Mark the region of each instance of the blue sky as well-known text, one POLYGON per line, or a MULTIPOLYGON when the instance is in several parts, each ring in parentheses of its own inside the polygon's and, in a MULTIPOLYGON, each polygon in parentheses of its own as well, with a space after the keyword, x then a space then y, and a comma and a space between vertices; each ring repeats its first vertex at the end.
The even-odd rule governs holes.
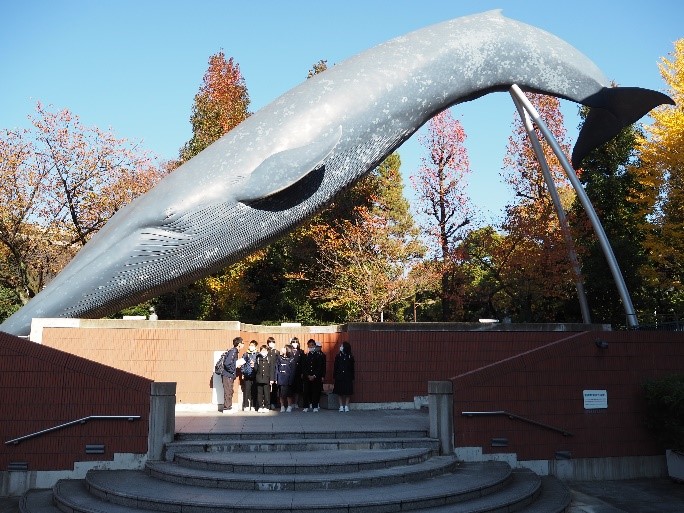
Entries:
MULTIPOLYGON (((164 159, 174 158, 191 133, 189 119, 193 98, 200 85, 209 56, 220 50, 235 58, 244 74, 252 104, 249 109, 256 111, 305 79, 308 71, 319 59, 326 59, 330 65, 391 38, 436 22, 500 7, 504 15, 540 27, 566 40, 593 60, 611 80, 626 86, 637 86, 666 91, 656 63, 673 50, 673 42, 684 36, 684 3, 679 0, 634 1, 578 0, 564 2, 521 0, 479 1, 461 0, 327 1, 234 1, 106 0, 0 0, 0 129, 28 126, 27 116, 34 112, 35 101, 73 111, 85 125, 112 128, 117 136, 134 140, 164 159)), ((499 175, 515 110, 508 94, 498 93, 455 107, 452 111, 465 127, 472 172, 469 181, 469 195, 486 222, 497 218, 511 195, 499 175)), ((400 148, 404 178, 417 171, 421 150, 415 136, 400 148)), ((577 121, 575 104, 563 102, 567 131, 574 144, 577 121)), ((406 197, 413 198, 407 184, 406 197)))

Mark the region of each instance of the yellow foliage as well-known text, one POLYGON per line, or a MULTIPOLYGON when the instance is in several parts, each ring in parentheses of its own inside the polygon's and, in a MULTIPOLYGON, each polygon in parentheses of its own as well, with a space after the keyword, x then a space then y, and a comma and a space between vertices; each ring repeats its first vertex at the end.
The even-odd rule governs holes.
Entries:
POLYGON ((684 240, 682 228, 684 223, 684 133, 684 38, 674 42, 674 50, 671 54, 671 59, 663 58, 659 65, 662 77, 669 87, 668 93, 677 104, 661 106, 652 112, 653 124, 645 128, 647 135, 637 142, 643 166, 640 170, 641 184, 644 188, 644 195, 640 200, 641 206, 652 225, 647 236, 646 244, 656 268, 643 273, 653 282, 667 283, 668 288, 680 289, 682 285, 684 254, 684 240))

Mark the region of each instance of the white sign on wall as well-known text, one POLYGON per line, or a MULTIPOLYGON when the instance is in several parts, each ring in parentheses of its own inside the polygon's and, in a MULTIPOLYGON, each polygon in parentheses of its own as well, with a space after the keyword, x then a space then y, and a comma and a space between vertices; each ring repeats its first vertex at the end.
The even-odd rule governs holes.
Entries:
POLYGON ((607 390, 583 390, 584 406, 585 409, 605 409, 608 407, 607 390))

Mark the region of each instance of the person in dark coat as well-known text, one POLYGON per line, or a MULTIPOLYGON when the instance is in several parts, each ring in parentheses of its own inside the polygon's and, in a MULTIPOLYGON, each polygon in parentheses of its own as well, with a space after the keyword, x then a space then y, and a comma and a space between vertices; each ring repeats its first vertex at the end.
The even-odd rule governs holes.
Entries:
POLYGON ((302 374, 302 362, 304 357, 304 353, 300 346, 299 339, 296 337, 292 337, 290 344, 293 349, 293 355, 292 357, 295 363, 296 370, 291 392, 293 400, 292 405, 293 410, 299 409, 299 401, 303 391, 302 374))
MULTIPOLYGON (((271 409, 275 409, 280 403, 279 398, 278 384, 274 381, 271 386, 270 395, 270 403, 271 409)), ((276 347, 276 342, 274 337, 270 336, 267 340, 267 344, 269 349, 269 354, 275 366, 277 361, 276 358, 280 353, 276 347)))
POLYGON ((352 353, 350 344, 346 341, 341 344, 339 353, 336 355, 334 363, 334 386, 333 393, 339 396, 339 412, 350 412, 349 408, 350 396, 353 395, 354 367, 354 359, 352 353))
POLYGON ((292 412, 293 408, 293 387, 297 366, 293 356, 295 355, 291 345, 286 345, 282 352, 276 358, 276 381, 280 396, 281 412, 292 412))
POLYGON ((302 361, 302 379, 303 389, 304 407, 303 411, 308 412, 310 408, 314 412, 318 412, 323 380, 326 370, 326 356, 317 344, 315 340, 311 339, 307 342, 308 351, 302 361))
POLYGON ((237 364, 239 356, 239 352, 244 346, 242 337, 237 337, 233 339, 233 347, 228 350, 224 359, 221 376, 223 387, 223 403, 218 409, 222 412, 233 413, 232 405, 234 390, 234 382, 237 376, 237 364))
POLYGON ((255 408, 256 399, 255 372, 257 354, 257 342, 253 339, 249 344, 247 352, 244 353, 242 357, 244 363, 241 368, 241 382, 243 393, 243 411, 248 411, 255 408))
POLYGON ((275 359, 272 358, 267 345, 262 345, 256 358, 255 373, 256 397, 256 411, 263 413, 270 409, 270 393, 272 384, 275 382, 275 359))

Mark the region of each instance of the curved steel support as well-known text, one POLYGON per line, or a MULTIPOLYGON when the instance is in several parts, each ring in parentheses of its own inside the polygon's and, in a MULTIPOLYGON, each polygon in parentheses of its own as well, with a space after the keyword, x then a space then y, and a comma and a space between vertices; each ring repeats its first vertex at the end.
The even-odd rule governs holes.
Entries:
POLYGON ((591 323, 590 311, 583 284, 583 279, 581 269, 574 246, 574 244, 565 212, 561 203, 559 195, 551 174, 546 157, 544 155, 540 143, 528 114, 518 99, 512 95, 512 98, 522 120, 533 149, 540 164, 547 187, 550 194, 559 219, 559 223, 565 243, 567 248, 568 256, 575 278, 575 286, 577 293, 583 322, 587 324, 591 323))
POLYGON ((598 239, 616 284, 630 328, 638 328, 638 320, 628 290, 611 246, 595 210, 582 185, 555 138, 533 105, 517 85, 513 84, 510 88, 511 95, 519 100, 532 119, 537 125, 556 155, 577 194, 579 199, 587 214, 598 239))

